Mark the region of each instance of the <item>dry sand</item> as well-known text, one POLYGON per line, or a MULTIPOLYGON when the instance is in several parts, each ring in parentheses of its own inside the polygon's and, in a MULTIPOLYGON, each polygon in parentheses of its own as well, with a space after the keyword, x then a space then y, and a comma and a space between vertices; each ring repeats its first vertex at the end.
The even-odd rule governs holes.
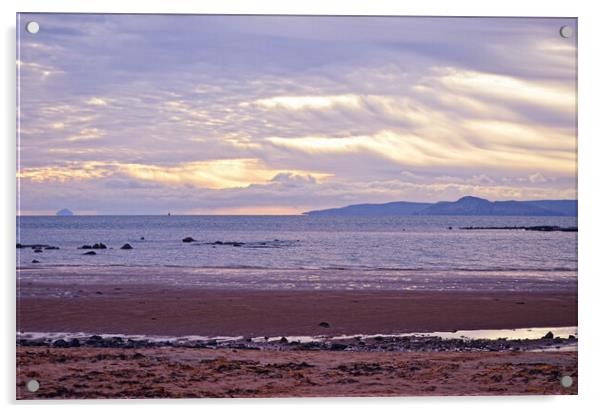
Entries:
POLYGON ((366 353, 357 352, 221 350, 170 348, 132 350, 83 348, 57 349, 22 347, 17 349, 17 397, 21 399, 42 398, 169 398, 230 397, 371 396, 577 394, 577 352, 525 353, 366 353), (41 383, 38 393, 28 393, 24 384, 33 377, 41 383), (570 388, 561 387, 560 380, 566 374, 575 380, 570 388))

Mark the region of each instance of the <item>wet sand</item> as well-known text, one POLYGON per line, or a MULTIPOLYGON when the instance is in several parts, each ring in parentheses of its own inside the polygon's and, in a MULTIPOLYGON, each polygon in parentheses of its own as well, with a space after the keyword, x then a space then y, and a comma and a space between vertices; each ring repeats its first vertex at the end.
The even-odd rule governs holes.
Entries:
POLYGON ((17 351, 17 399, 51 398, 171 398, 228 397, 424 396, 429 395, 500 395, 577 394, 577 352, 526 353, 375 353, 316 351, 279 351, 184 349, 142 349, 136 350, 81 348, 59 349, 19 347, 17 351), (25 390, 25 383, 33 377, 40 382, 40 390, 34 394, 25 390), (566 375, 573 377, 573 385, 569 388, 562 387, 559 380, 566 375))
MULTIPOLYGON (((54 344, 17 346, 17 398, 150 398, 342 396, 577 394, 577 351, 534 352, 530 351, 492 350, 486 345, 469 352, 459 352, 435 342, 409 352, 386 350, 383 343, 374 342, 366 352, 356 345, 358 351, 335 351, 331 348, 309 350, 283 345, 287 349, 197 348, 165 346, 130 348, 103 348, 92 346, 62 348, 54 344), (33 377, 42 383, 39 392, 32 394, 25 389, 25 383, 33 377), (570 375, 576 383, 567 390, 560 385, 560 377, 570 375)), ((261 337, 265 336, 385 334, 482 329, 577 326, 577 297, 575 291, 363 291, 243 290, 209 289, 198 286, 167 287, 163 284, 125 283, 54 283, 41 278, 18 283, 17 330, 24 332, 83 332, 91 334, 112 334, 174 336, 226 336, 261 337)))
POLYGON ((28 332, 76 332, 183 336, 187 335, 222 336, 248 336, 366 334, 513 328, 573 326, 577 325, 577 297, 575 293, 551 292, 518 292, 496 291, 491 292, 359 291, 277 291, 207 290, 199 287, 169 288, 156 285, 131 284, 96 286, 33 283, 20 285, 18 305, 17 330, 28 332), (328 328, 318 326, 323 322, 328 323, 328 328))

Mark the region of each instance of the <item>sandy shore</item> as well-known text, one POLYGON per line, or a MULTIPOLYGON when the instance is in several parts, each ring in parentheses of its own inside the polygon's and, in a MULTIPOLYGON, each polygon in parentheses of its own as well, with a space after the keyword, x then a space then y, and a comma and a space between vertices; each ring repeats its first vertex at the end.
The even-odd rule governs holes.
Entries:
MULTIPOLYGON (((333 346, 304 347, 292 343, 256 349, 246 338, 257 337, 376 334, 388 334, 436 331, 577 326, 577 297, 575 291, 387 291, 219 290, 190 285, 175 287, 163 284, 125 283, 53 283, 42 277, 18 283, 17 330, 24 332, 82 332, 92 334, 112 334, 172 336, 242 336, 247 348, 149 346, 106 348, 96 344, 65 348, 55 344, 21 343, 17 348, 17 398, 99 398, 373 396, 490 394, 576 394, 577 384, 565 390, 559 383, 564 374, 577 379, 577 351, 517 351, 514 343, 501 342, 462 344, 413 339, 408 342, 366 340, 366 352, 359 342, 340 347, 351 351, 333 351, 333 346), (24 385, 32 377, 41 382, 40 392, 28 393, 24 385), (468 352, 453 351, 464 347, 468 352)), ((543 340, 553 350, 565 341, 543 340)))
POLYGON ((569 293, 459 292, 305 291, 241 291, 207 290, 196 288, 167 288, 151 285, 94 286, 36 285, 36 291, 48 291, 46 295, 33 296, 24 293, 18 304, 18 330, 33 332, 78 332, 166 335, 174 336, 199 335, 254 336, 383 333, 536 327, 570 326, 577 324, 577 295, 569 293), (320 322, 328 322, 329 328, 319 327, 320 322))
POLYGON ((536 353, 376 353, 315 351, 253 351, 190 349, 145 349, 135 350, 80 348, 76 349, 44 349, 25 347, 17 349, 17 397, 21 399, 34 398, 167 398, 234 397, 371 396, 577 394, 577 352, 536 353), (40 390, 34 394, 25 390, 25 383, 33 377, 41 382, 40 390), (559 380, 566 375, 573 377, 573 385, 569 388, 562 387, 559 380))

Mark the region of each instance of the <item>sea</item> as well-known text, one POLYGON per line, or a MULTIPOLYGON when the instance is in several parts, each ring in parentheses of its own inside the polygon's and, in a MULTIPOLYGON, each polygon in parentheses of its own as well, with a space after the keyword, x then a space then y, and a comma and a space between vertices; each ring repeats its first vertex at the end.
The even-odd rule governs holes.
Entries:
POLYGON ((23 244, 46 244, 60 248, 35 253, 32 248, 16 248, 20 282, 33 277, 50 277, 60 273, 60 281, 144 283, 152 282, 179 285, 198 285, 213 288, 288 289, 471 290, 505 289, 512 290, 558 290, 577 289, 577 233, 515 230, 466 230, 461 227, 498 227, 551 225, 565 227, 578 226, 576 217, 393 216, 359 217, 339 216, 21 216, 17 218, 17 242, 23 244), (103 243, 108 248, 95 251, 97 255, 85 255, 82 246, 103 243), (131 250, 120 249, 126 242, 132 246, 131 250), (193 242, 183 243, 185 237, 193 237, 193 242))

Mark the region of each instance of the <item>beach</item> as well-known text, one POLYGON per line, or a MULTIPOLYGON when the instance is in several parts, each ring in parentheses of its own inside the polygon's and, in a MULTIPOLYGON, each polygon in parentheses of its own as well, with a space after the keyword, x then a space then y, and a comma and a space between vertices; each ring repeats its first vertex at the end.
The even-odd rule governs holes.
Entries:
POLYGON ((230 397, 432 396, 437 395, 502 395, 577 394, 577 352, 534 353, 366 353, 299 351, 276 351, 184 349, 152 349, 130 350, 100 349, 45 349, 20 347, 17 351, 17 360, 21 366, 17 379, 17 396, 24 399, 39 398, 168 398, 230 397), (34 395, 24 390, 24 384, 28 379, 42 377, 40 391, 34 395), (575 380, 571 388, 562 388, 559 378, 567 374, 575 380))
POLYGON ((17 340, 17 398, 79 398, 369 396, 493 394, 577 394, 577 370, 576 338, 520 339, 442 339, 435 335, 459 330, 552 328, 577 325, 577 291, 510 291, 501 289, 486 291, 336 290, 314 291, 303 290, 209 289, 199 286, 144 282, 143 274, 153 269, 127 269, 128 277, 118 278, 119 269, 113 269, 105 282, 74 282, 56 267, 34 277, 23 277, 18 286, 17 330, 25 339, 17 340), (35 394, 26 391, 24 385, 31 377, 41 381, 41 390, 35 394), (568 374, 575 381, 570 388, 562 388, 559 380, 568 374), (433 337, 419 336, 432 331, 433 337), (175 341, 187 336, 189 341, 175 341))
POLYGON ((345 334, 385 334, 460 330, 573 326, 577 324, 577 298, 575 292, 526 292, 492 291, 487 292, 445 291, 298 291, 208 290, 197 287, 175 287, 143 284, 98 285, 54 284, 35 283, 30 286, 21 284, 21 296, 18 303, 18 330, 38 332, 76 332, 184 336, 189 335, 212 336, 255 336, 345 334), (35 295, 29 294, 27 288, 35 288, 35 295), (321 322, 328 323, 329 328, 319 327, 321 322))

